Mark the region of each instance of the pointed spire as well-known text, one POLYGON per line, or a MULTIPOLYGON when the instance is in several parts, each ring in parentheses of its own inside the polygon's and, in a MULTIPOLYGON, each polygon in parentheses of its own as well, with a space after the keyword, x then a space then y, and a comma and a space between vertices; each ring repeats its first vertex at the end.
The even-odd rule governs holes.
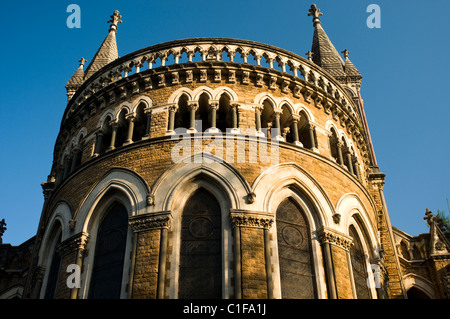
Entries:
POLYGON ((118 58, 118 52, 116 38, 117 29, 118 23, 122 23, 121 16, 116 9, 108 22, 111 23, 108 34, 86 70, 84 80, 88 79, 89 77, 104 66, 108 64, 118 58))
POLYGON ((332 75, 336 77, 345 75, 343 70, 344 62, 322 27, 321 22, 319 17, 324 14, 322 14, 315 4, 312 4, 309 10, 308 16, 312 16, 313 18, 314 31, 312 47, 311 51, 313 54, 312 61, 323 68, 327 71, 332 75))
POLYGON ((83 68, 86 61, 83 57, 78 62, 80 63, 79 66, 73 75, 67 83, 65 87, 66 87, 68 99, 69 101, 71 98, 79 87, 83 84, 84 80, 84 72, 83 68))
POLYGON ((349 58, 349 54, 350 52, 346 49, 341 52, 344 56, 345 61, 344 70, 346 76, 349 76, 361 79, 362 77, 359 71, 358 70, 350 60, 349 58))

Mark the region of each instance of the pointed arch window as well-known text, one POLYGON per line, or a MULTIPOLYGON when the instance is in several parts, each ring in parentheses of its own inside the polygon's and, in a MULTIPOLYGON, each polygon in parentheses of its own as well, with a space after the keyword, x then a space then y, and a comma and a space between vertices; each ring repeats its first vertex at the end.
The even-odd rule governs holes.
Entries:
POLYGON ((289 197, 280 203, 276 212, 276 225, 280 273, 282 298, 287 299, 313 299, 316 295, 315 279, 310 236, 310 227, 301 209, 293 199, 289 197))
POLYGON ((350 256, 354 285, 357 299, 370 299, 371 297, 370 292, 368 286, 368 277, 366 256, 362 242, 356 230, 352 224, 349 229, 349 234, 353 240, 353 244, 350 250, 350 256))
POLYGON ((59 253, 57 251, 56 247, 61 241, 61 234, 59 234, 55 243, 53 250, 52 260, 49 268, 49 272, 48 276, 46 289, 45 292, 44 299, 51 299, 55 298, 57 285, 61 266, 61 257, 59 253))
POLYGON ((119 203, 115 203, 109 210, 101 222, 99 226, 96 238, 95 253, 92 274, 91 284, 89 297, 92 299, 116 299, 120 298, 121 291, 124 260, 128 226, 128 216, 126 208, 119 203))
POLYGON ((192 195, 187 202, 182 213, 181 226, 182 226, 181 235, 180 262, 179 268, 178 295, 180 299, 189 299, 204 298, 213 299, 222 297, 222 261, 221 212, 219 203, 215 197, 205 189, 201 188, 192 195))

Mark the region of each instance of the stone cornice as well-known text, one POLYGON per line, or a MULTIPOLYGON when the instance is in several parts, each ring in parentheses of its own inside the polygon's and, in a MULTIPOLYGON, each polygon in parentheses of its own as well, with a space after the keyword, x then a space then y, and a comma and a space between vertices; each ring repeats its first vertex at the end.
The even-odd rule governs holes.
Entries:
POLYGON ((170 228, 172 218, 171 211, 166 212, 152 213, 139 215, 130 217, 129 224, 132 228, 134 232, 138 232, 150 230, 155 229, 170 228))

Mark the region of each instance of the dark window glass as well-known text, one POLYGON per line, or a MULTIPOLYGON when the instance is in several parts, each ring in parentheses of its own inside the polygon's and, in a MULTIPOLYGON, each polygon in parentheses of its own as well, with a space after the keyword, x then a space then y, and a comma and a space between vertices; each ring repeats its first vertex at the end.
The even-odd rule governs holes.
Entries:
POLYGON ((289 197, 281 203, 278 208, 276 214, 277 237, 280 271, 282 298, 287 299, 314 299, 316 292, 312 258, 309 226, 301 210, 295 202, 289 197))
POLYGON ((179 288, 179 298, 184 299, 205 298, 209 299, 222 297, 222 266, 221 243, 221 215, 219 203, 210 193, 203 189, 200 189, 188 200, 182 214, 182 221, 180 257, 179 288))
POLYGON ((120 298, 125 249, 126 243, 128 223, 128 215, 125 207, 119 204, 115 204, 109 211, 102 221, 97 235, 94 262, 92 274, 92 278, 90 298, 97 299, 116 299, 120 298))

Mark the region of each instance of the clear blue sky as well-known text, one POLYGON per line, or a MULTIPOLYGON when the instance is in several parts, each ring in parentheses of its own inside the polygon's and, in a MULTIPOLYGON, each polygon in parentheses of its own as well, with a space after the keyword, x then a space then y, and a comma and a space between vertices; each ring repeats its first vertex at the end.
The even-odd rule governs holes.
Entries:
MULTIPOLYGON (((77 67, 79 58, 84 57, 89 62, 107 34, 109 17, 117 8, 123 16, 117 35, 119 54, 123 56, 138 49, 166 41, 194 37, 228 37, 257 41, 283 48, 302 55, 311 48, 313 29, 311 17, 306 16, 313 1, 293 0, 262 1, 258 0, 198 1, 105 1, 2 1, 0 7, 2 14, 0 21, 2 74, 0 78, 0 102, 2 121, 0 128, 0 165, 2 174, 0 219, 5 217, 8 227, 2 242, 18 245, 36 234, 43 203, 41 184, 46 180, 51 168, 54 145, 66 104, 65 85, 77 67), (81 29, 70 29, 66 26, 67 6, 73 2, 81 7, 81 29)), ((392 224, 413 236, 427 231, 423 218, 426 209, 447 211, 446 197, 450 197, 449 179, 449 129, 450 107, 447 96, 449 89, 449 55, 450 49, 448 16, 450 12, 450 0, 413 1, 315 0, 316 5, 323 11, 322 24, 338 51, 349 49, 350 58, 363 75, 362 92, 371 133, 379 166, 386 175, 385 195, 392 224), (381 7, 381 29, 368 29, 366 7, 373 2, 381 7)))

